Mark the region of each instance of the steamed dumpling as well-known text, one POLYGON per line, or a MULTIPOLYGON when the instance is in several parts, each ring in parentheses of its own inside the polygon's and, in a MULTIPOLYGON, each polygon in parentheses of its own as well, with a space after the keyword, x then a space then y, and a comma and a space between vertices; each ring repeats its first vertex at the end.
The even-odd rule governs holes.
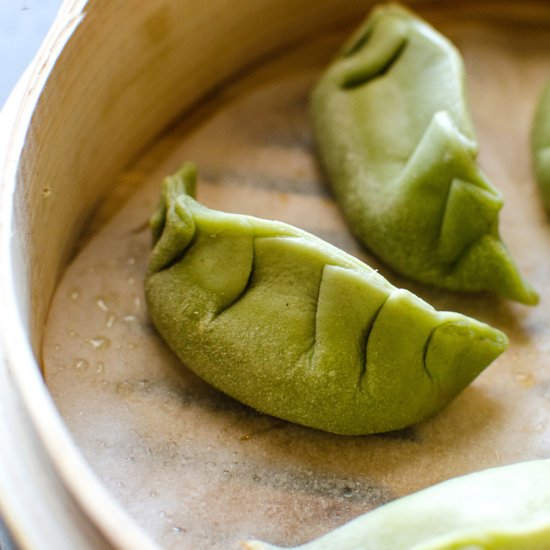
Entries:
POLYGON ((500 331, 457 313, 438 312, 411 293, 391 286, 383 277, 362 262, 310 234, 283 223, 210 210, 192 199, 196 176, 193 166, 187 164, 180 172, 164 181, 161 202, 152 222, 155 243, 146 280, 146 294, 150 316, 162 337, 188 367, 215 387, 255 409, 300 424, 340 434, 364 434, 399 429, 425 419, 441 409, 507 347, 507 339, 500 331))
MULTIPOLYGON (((490 469, 449 480, 382 506, 309 543, 297 547, 293 550, 546 550, 550 549, 550 493, 548 482, 550 475, 550 460, 539 460, 490 469)), ((245 550, 282 550, 280 547, 257 541, 244 544, 245 550)))
POLYGON ((477 146, 465 99, 462 60, 453 46, 430 26, 400 6, 389 4, 377 8, 344 48, 319 81, 312 96, 312 115, 319 152, 334 193, 353 230, 366 246, 397 271, 413 279, 447 289, 470 291, 489 290, 526 304, 537 304, 538 296, 520 274, 509 252, 499 237, 498 216, 503 203, 501 196, 477 165, 477 146))
POLYGON ((539 100, 535 114, 532 131, 532 140, 531 145, 536 179, 538 184, 543 203, 547 211, 550 212, 550 81, 544 88, 539 100))

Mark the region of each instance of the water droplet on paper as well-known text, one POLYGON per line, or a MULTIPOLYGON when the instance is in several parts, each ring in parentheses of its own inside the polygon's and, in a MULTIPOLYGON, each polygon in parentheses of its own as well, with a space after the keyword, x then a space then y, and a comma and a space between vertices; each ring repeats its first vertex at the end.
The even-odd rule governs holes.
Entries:
POLYGON ((52 192, 52 191, 51 187, 47 186, 43 189, 42 193, 42 197, 44 198, 48 198, 51 196, 52 192))
POLYGON ((137 311, 138 309, 138 312, 141 308, 141 304, 142 302, 141 297, 137 296, 134 299, 134 305, 137 311))
POLYGON ((346 486, 342 489, 342 495, 345 497, 351 497, 353 493, 352 487, 346 486))
POLYGON ((116 320, 116 316, 114 315, 110 315, 107 320, 106 322, 106 326, 109 328, 112 328, 116 320))
POLYGON ((128 256, 127 263, 130 267, 131 266, 135 265, 136 261, 135 257, 131 257, 133 256, 129 257, 128 256))
POLYGON ((71 300, 77 300, 80 296, 80 291, 76 289, 70 292, 69 296, 71 300))
POLYGON ((104 363, 102 362, 100 362, 97 364, 96 373, 99 373, 97 374, 104 372, 104 363))
POLYGON ((103 337, 94 337, 96 338, 92 338, 88 339, 88 341, 92 346, 95 349, 106 349, 110 346, 110 342, 107 338, 103 337))
POLYGON ((109 308, 103 298, 100 297, 96 299, 96 304, 98 307, 100 309, 105 312, 109 311, 109 308))
POLYGON ((75 368, 83 372, 87 370, 89 366, 89 362, 85 359, 80 359, 76 361, 75 368))
POLYGON ((124 322, 131 323, 131 322, 135 322, 137 319, 138 318, 134 315, 125 315, 123 318, 124 322))

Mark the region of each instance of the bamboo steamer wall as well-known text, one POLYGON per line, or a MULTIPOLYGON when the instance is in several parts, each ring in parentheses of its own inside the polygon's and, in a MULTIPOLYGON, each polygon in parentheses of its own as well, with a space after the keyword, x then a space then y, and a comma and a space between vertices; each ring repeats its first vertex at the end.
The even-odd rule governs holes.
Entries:
MULTIPOLYGON (((304 2, 285 0, 212 0, 90 1, 67 0, 35 61, 19 85, 2 114, 0 126, 0 327, 0 510, 17 543, 26 548, 49 548, 147 548, 153 545, 99 485, 74 446, 43 383, 40 370, 40 350, 44 322, 55 286, 89 217, 115 177, 178 116, 190 109, 203 97, 267 55, 319 31, 365 14, 371 3, 360 0, 320 0, 304 2)), ((475 9, 481 14, 499 9, 508 18, 550 20, 550 10, 545 2, 488 2, 447 2, 455 8, 475 9)))

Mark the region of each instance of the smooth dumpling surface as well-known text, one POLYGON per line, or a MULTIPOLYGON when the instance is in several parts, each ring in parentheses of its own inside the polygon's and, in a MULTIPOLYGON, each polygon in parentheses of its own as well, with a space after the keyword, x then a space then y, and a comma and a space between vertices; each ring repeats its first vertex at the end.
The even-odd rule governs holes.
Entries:
POLYGON ((155 243, 146 280, 146 294, 150 316, 162 337, 188 367, 215 387, 258 410, 300 424, 341 434, 364 434, 398 429, 427 418, 442 408, 507 347, 507 338, 499 331, 460 314, 439 312, 407 291, 396 289, 374 270, 348 254, 307 233, 286 224, 211 210, 199 204, 188 193, 194 189, 196 175, 193 167, 187 164, 179 173, 164 180, 161 203, 152 221, 155 243))
MULTIPOLYGON (((550 476, 550 460, 539 460, 485 470, 450 480, 382 506, 309 543, 299 546, 295 550, 524 550, 550 550, 550 491, 548 483, 550 476)), ((243 544, 247 550, 280 550, 280 547, 257 541, 243 544)))
POLYGON ((542 93, 535 113, 535 117, 533 123, 531 141, 534 168, 536 178, 544 205, 547 211, 550 212, 550 81, 545 87, 542 93))
POLYGON ((403 8, 392 4, 376 8, 321 78, 312 95, 312 115, 319 152, 335 195, 356 235, 376 254, 397 271, 419 281, 448 289, 470 291, 488 290, 527 304, 537 304, 538 296, 520 274, 509 252, 499 237, 498 218, 503 199, 477 165, 477 146, 466 104, 462 60, 452 44, 427 24, 403 8))

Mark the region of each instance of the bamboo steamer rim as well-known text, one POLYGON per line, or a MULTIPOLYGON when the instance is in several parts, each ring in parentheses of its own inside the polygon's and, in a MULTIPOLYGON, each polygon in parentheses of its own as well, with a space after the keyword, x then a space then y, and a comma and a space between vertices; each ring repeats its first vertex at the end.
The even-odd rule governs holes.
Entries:
MULTIPOLYGON (((48 392, 41 375, 31 335, 32 318, 25 318, 25 309, 29 309, 30 291, 25 285, 25 268, 17 254, 16 247, 25 246, 13 232, 16 225, 16 186, 26 184, 23 167, 25 147, 31 136, 34 115, 59 59, 90 11, 102 9, 99 0, 65 0, 55 21, 38 54, 12 94, 0 116, 0 289, 0 449, 0 511, 16 543, 23 548, 40 548, 47 541, 51 548, 121 548, 150 549, 157 547, 127 515, 100 484, 74 444, 48 392)), ((498 9, 501 17, 514 18, 546 24, 550 21, 550 7, 542 0, 505 4, 492 0, 482 3, 465 0, 459 4, 483 17, 498 9)), ((339 8, 337 0, 324 0, 322 14, 338 13, 339 8)), ((344 21, 352 12, 363 13, 368 8, 358 0, 339 19, 344 21)), ((203 10, 211 15, 223 10, 223 0, 216 0, 203 10)), ((270 0, 269 6, 279 10, 292 7, 286 0, 270 0)), ((221 81, 206 79, 201 91, 202 95, 221 81)), ((188 9, 199 9, 200 3, 194 0, 187 0, 188 9)), ((130 152, 134 155, 146 144, 145 139, 130 152)), ((239 6, 246 15, 249 6, 243 1, 239 6)), ((259 55, 267 53, 268 48, 257 46, 259 55)), ((426 0, 423 4, 434 7, 438 2, 426 0)), ((312 29, 322 24, 315 20, 312 29)))
MULTIPOLYGON (((14 270, 5 269, 0 275, 0 353, 0 437, 3 462, 0 475, 0 511, 15 543, 22 548, 39 548, 46 541, 54 548, 97 548, 106 547, 151 549, 157 547, 138 528, 102 487, 77 450, 46 388, 28 338, 23 330, 26 326, 14 291, 17 287, 14 270), (38 486, 34 483, 39 476, 46 482, 38 486)), ((0 149, 3 160, 0 193, 0 234, 2 266, 13 266, 11 248, 14 198, 18 167, 35 106, 59 55, 84 17, 87 2, 83 0, 65 0, 37 55, 10 96, 0 116, 0 149)))

